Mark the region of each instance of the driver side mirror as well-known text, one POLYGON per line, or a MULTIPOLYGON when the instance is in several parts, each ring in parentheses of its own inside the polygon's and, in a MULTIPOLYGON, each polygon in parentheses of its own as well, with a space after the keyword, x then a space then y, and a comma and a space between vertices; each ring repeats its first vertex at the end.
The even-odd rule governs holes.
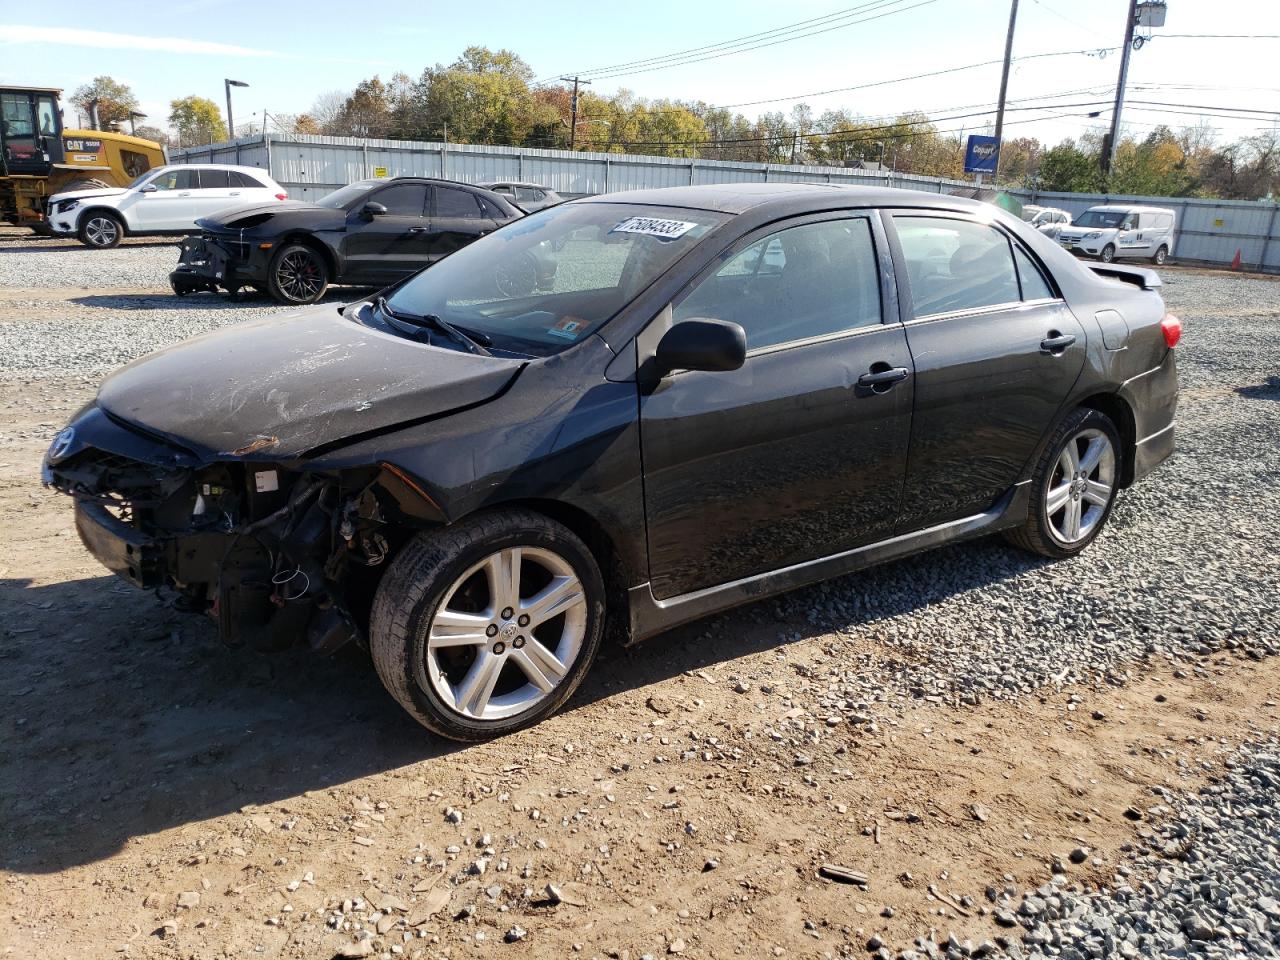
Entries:
POLYGON ((655 360, 659 376, 664 376, 677 369, 703 371, 732 371, 742 367, 746 357, 746 337, 744 329, 738 324, 709 318, 692 318, 675 324, 662 336, 657 346, 655 360))
POLYGON ((366 218, 371 218, 375 216, 386 215, 388 211, 384 204, 373 201, 365 203, 361 211, 366 218))
POLYGON ((158 187, 153 183, 149 183, 141 187, 139 192, 144 193, 153 193, 158 191, 158 187))

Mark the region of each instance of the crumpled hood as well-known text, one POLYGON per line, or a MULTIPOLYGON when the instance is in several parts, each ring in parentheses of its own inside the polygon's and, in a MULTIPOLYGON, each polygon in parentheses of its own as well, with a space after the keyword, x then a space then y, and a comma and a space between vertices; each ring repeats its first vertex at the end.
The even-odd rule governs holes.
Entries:
POLYGON ((97 402, 110 414, 186 446, 201 456, 232 455, 267 460, 290 459, 322 445, 416 421, 422 421, 487 400, 502 392, 523 366, 524 361, 480 356, 427 345, 369 328, 338 315, 331 304, 283 318, 266 318, 212 332, 134 361, 109 377, 101 387, 97 402))
POLYGON ((85 188, 87 189, 61 192, 50 196, 49 202, 52 203, 64 200, 75 199, 80 200, 107 197, 118 196, 127 192, 126 188, 85 188))

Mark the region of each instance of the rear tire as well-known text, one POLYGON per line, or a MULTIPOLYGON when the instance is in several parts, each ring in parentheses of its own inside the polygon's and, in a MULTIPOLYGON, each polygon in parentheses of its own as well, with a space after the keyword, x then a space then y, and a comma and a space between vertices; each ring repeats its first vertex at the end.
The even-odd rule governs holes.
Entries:
POLYGON ((378 587, 370 619, 370 647, 375 669, 387 690, 415 720, 434 733, 455 740, 473 743, 536 724, 559 708, 581 683, 599 649, 605 617, 605 592, 598 564, 584 543, 566 527, 530 510, 511 510, 480 515, 443 529, 419 534, 401 551, 378 587))
POLYGON ((1103 263, 1110 263, 1114 261, 1116 252, 1116 248, 1113 244, 1107 243, 1101 252, 1100 259, 1103 263))
POLYGON ((1168 251, 1167 246, 1161 245, 1157 250, 1155 254, 1152 258, 1152 263, 1155 265, 1160 266, 1164 265, 1167 259, 1168 251))
POLYGON ((322 254, 312 247, 301 243, 291 243, 284 246, 272 257, 268 269, 268 289, 272 297, 279 302, 288 305, 302 305, 314 303, 323 296, 330 281, 328 266, 322 254))
POLYGON ((1110 419, 1094 409, 1079 408, 1066 417, 1053 433, 1038 462, 1031 482, 1032 490, 1027 518, 1021 526, 1004 532, 1005 538, 1012 544, 1030 552, 1056 559, 1072 557, 1084 550, 1099 534, 1110 515, 1119 487, 1122 446, 1118 431, 1110 419))
POLYGON ((86 246, 97 249, 106 249, 116 247, 125 234, 124 225, 117 216, 103 211, 90 211, 83 218, 78 231, 79 240, 86 246))

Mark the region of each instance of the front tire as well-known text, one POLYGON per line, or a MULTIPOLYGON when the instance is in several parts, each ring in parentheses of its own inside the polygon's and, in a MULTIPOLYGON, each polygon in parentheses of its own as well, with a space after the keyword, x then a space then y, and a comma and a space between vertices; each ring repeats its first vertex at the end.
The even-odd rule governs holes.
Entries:
POLYGON ((124 227, 120 219, 109 213, 98 211, 91 211, 80 224, 78 233, 80 241, 86 246, 97 249, 106 249, 116 247, 124 235, 124 227))
POLYGON ((271 295, 278 302, 289 305, 302 305, 314 303, 323 296, 330 281, 328 267, 324 257, 313 247, 299 243, 291 243, 284 246, 273 256, 268 267, 268 288, 271 295))
POLYGON ((1104 247, 1100 255, 1100 260, 1104 263, 1111 263, 1115 260, 1116 249, 1113 244, 1108 243, 1104 247))
POLYGON ((1097 537, 1110 515, 1119 486, 1121 445, 1118 431, 1110 419, 1096 410, 1081 408, 1072 412, 1056 429, 1039 460, 1032 481, 1032 491, 1028 517, 1020 527, 1005 532, 1006 539, 1022 549, 1055 559, 1062 559, 1078 555, 1097 537))
POLYGON ((1152 263, 1155 265, 1160 266, 1164 265, 1167 259, 1168 251, 1167 246, 1161 245, 1152 258, 1152 263))
POLYGON ((442 530, 420 534, 407 545, 388 570, 376 593, 370 624, 370 646, 375 668, 386 689, 425 728, 450 739, 473 743, 536 724, 560 707, 579 686, 596 654, 604 632, 605 594, 599 567, 586 545, 567 528, 535 512, 515 510, 480 515, 442 530))

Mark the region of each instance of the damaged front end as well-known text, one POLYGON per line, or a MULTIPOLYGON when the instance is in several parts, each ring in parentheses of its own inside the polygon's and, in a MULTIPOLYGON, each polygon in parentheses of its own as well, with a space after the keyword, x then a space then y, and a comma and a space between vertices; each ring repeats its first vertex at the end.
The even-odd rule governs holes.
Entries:
POLYGON ((206 459, 90 407, 54 440, 44 462, 43 481, 75 499, 75 526, 86 548, 110 570, 141 588, 172 590, 178 608, 212 617, 225 643, 276 650, 302 641, 316 653, 330 653, 363 634, 380 569, 392 549, 379 500, 377 467, 337 474, 309 471, 294 464, 242 459, 206 459))

